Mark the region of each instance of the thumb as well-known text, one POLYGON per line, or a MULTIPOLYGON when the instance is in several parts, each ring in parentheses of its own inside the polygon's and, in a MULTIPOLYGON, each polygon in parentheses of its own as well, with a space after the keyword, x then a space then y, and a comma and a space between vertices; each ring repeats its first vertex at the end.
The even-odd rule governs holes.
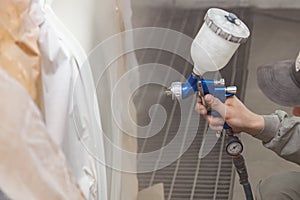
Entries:
POLYGON ((213 110, 217 111, 224 119, 225 117, 225 104, 221 102, 218 98, 213 97, 213 96, 209 94, 205 96, 205 101, 208 106, 213 110))

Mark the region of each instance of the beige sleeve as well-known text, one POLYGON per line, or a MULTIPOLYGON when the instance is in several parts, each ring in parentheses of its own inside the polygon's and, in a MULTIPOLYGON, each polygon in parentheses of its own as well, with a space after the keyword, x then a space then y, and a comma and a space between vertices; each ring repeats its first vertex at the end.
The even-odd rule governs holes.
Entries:
POLYGON ((11 199, 18 200, 30 199, 33 200, 58 200, 62 199, 71 200, 80 200, 84 198, 70 174, 65 157, 61 151, 51 140, 46 132, 45 126, 39 110, 26 91, 20 84, 13 79, 4 71, 0 69, 0 136, 0 153, 1 157, 0 168, 0 187, 11 199))
POLYGON ((299 146, 300 140, 300 117, 289 117, 286 112, 280 110, 276 110, 274 114, 264 116, 265 126, 261 133, 255 137, 263 141, 263 145, 267 148, 273 151, 281 157, 287 160, 295 163, 300 164, 300 144, 299 146))

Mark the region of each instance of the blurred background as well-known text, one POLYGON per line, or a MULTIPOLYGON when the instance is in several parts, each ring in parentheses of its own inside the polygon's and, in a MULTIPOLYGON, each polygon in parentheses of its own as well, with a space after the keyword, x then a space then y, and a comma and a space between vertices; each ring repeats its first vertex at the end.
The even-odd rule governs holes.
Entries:
MULTIPOLYGON (((290 113, 290 109, 276 105, 267 99, 258 88, 256 81, 256 70, 259 65, 284 59, 294 59, 300 50, 300 0, 242 0, 238 1, 216 0, 133 0, 129 3, 132 14, 129 19, 133 28, 148 27, 162 27, 178 31, 194 38, 202 24, 204 15, 209 7, 218 7, 236 13, 250 28, 251 36, 247 43, 241 46, 227 67, 220 72, 228 83, 238 86, 238 97, 253 111, 260 114, 269 114, 278 109, 283 109, 290 113)), ((149 173, 137 174, 138 182, 138 187, 140 191, 159 183, 163 183, 164 197, 169 200, 206 199, 230 199, 239 200, 245 197, 231 164, 231 158, 227 156, 224 150, 224 143, 220 140, 208 156, 202 159, 198 159, 198 153, 207 125, 202 118, 198 127, 189 127, 198 133, 193 143, 180 159, 163 169, 149 173)), ((101 3, 95 5, 94 1, 64 0, 66 1, 54 1, 53 6, 54 11, 80 42, 86 52, 90 52, 100 41, 110 36, 111 34, 105 34, 105 29, 99 29, 95 32, 91 32, 93 26, 97 26, 97 20, 93 20, 105 15, 103 12, 90 12, 101 7, 101 3), (77 18, 81 20, 74 20, 74 12, 77 18)), ((139 89, 135 94, 133 99, 137 112, 137 123, 142 126, 149 123, 148 111, 151 105, 158 103, 164 106, 168 115, 167 122, 162 130, 153 137, 145 139, 137 139, 137 152, 145 152, 160 148, 168 143, 174 136, 178 127, 179 119, 178 103, 166 98, 159 98, 157 94, 163 89, 156 85, 149 85, 139 89)), ((299 167, 280 158, 262 146, 261 142, 245 134, 241 134, 241 138, 244 144, 244 153, 252 186, 254 190, 259 181, 273 174, 286 171, 300 171, 299 167)), ((155 61, 172 67, 187 77, 192 70, 192 66, 176 55, 166 52, 148 49, 135 52, 138 65, 155 61)), ((196 119, 200 116, 193 112, 190 120, 196 119)), ((151 43, 151 35, 148 39, 151 43)), ((105 22, 110 26, 109 21, 105 22)))

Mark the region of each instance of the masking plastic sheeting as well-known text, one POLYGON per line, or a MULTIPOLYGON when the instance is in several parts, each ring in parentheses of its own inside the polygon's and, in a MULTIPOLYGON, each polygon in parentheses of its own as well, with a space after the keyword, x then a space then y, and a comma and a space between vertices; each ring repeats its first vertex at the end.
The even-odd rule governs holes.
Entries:
POLYGON ((14 78, 24 86, 34 101, 40 106, 40 74, 39 51, 37 43, 38 33, 39 30, 35 22, 31 20, 30 14, 27 9, 30 5, 31 0, 25 0, 21 1, 15 0, 0 0, 0 68, 4 69, 8 74, 14 78))
MULTIPOLYGON (((84 53, 69 36, 63 38, 56 35, 63 34, 58 30, 54 30, 53 24, 56 25, 55 16, 51 14, 51 8, 43 12, 40 5, 44 5, 36 0, 28 1, 1 0, 1 10, 0 16, 1 23, 0 66, 25 87, 33 99, 39 99, 38 88, 43 87, 43 97, 42 108, 44 116, 39 119, 32 119, 32 121, 26 121, 30 127, 45 118, 47 131, 55 144, 51 143, 56 152, 61 152, 55 145, 62 147, 72 169, 71 173, 75 175, 76 180, 80 185, 82 190, 87 198, 92 199, 106 199, 106 175, 104 166, 95 165, 94 159, 87 153, 77 136, 74 121, 75 115, 78 121, 77 125, 81 125, 83 116, 90 119, 87 128, 95 136, 89 140, 95 141, 96 145, 92 142, 91 146, 97 146, 100 158, 104 154, 100 128, 100 119, 94 117, 93 113, 98 111, 94 105, 86 103, 86 99, 79 98, 86 94, 85 88, 79 87, 84 84, 91 92, 94 91, 91 72, 87 69, 81 73, 84 78, 75 89, 75 81, 78 75, 78 64, 82 63, 86 59, 84 53), (39 83, 40 69, 39 65, 41 57, 43 82, 39 83), (101 183, 98 183, 97 173, 101 178, 101 183), (78 106, 73 110, 72 102, 78 106), (68 46, 68 41, 73 45, 68 46), (40 54, 38 46, 40 47, 41 52, 40 54), (88 108, 84 105, 90 105, 88 108), (78 112, 74 114, 74 110, 78 112), (72 47, 75 52, 72 52, 72 47), (8 10, 2 10, 4 8, 8 10)), ((74 192, 74 196, 68 196, 63 190, 68 188, 58 185, 67 182, 69 177, 54 175, 67 171, 65 162, 61 162, 59 158, 62 154, 51 156, 51 149, 47 149, 46 143, 51 141, 47 136, 48 141, 40 141, 45 144, 44 150, 40 144, 39 149, 30 150, 37 154, 42 153, 45 157, 50 159, 55 160, 55 156, 58 163, 48 163, 50 168, 54 174, 53 179, 47 179, 48 174, 47 169, 38 168, 36 179, 44 180, 32 195, 45 193, 47 197, 35 199, 80 199, 75 197, 80 190, 74 192), (62 189, 62 191, 52 192, 56 197, 49 195, 46 190, 52 191, 62 189), (62 197, 55 193, 61 193, 62 197), (51 188, 43 188, 47 186, 51 188)), ((43 160, 39 160, 40 157, 35 156, 35 163, 29 159, 21 159, 27 155, 18 152, 25 151, 20 144, 20 149, 15 149, 16 157, 24 161, 26 160, 26 165, 16 165, 20 171, 14 174, 28 171, 35 166, 43 165, 43 160)), ((14 189, 9 187, 12 185, 4 185, 3 189, 9 193, 13 197, 23 196, 24 190, 16 190, 17 182, 14 189)), ((12 179, 12 182, 17 180, 8 173, 6 177, 12 179)), ((29 179, 24 177, 24 181, 18 184, 27 184, 29 179)), ((3 167, 9 168, 9 163, 2 162, 3 167)), ((87 93, 86 98, 94 98, 93 94, 87 93)), ((22 112, 10 110, 14 113, 22 115, 22 112)), ((6 117, 6 113, 1 111, 1 117, 6 117)), ((20 125, 20 130, 24 124, 16 124, 16 128, 20 125)), ((35 130, 31 130, 31 134, 36 134, 35 130)), ((32 184, 38 184, 34 179, 32 184)), ((72 192, 71 188, 65 192, 72 192)), ((3 177, 2 181, 8 181, 3 177)), ((16 100, 23 100, 15 97, 16 100)), ((42 133, 46 134, 45 129, 42 133)))
MULTIPOLYGON (((109 49, 98 47, 97 45, 114 35, 131 28, 131 11, 130 0, 111 1, 99 0, 75 1, 71 0, 53 1, 53 7, 54 11, 57 15, 76 37, 83 46, 87 52, 96 47, 92 52, 96 51, 101 52, 96 64, 91 66, 94 76, 99 71, 103 70, 110 61, 109 59, 118 52, 121 52, 124 46, 132 45, 132 38, 129 36, 118 41, 114 46, 109 49)), ((115 84, 126 71, 132 67, 137 67, 135 58, 132 54, 129 56, 123 56, 111 65, 97 86, 97 93, 98 103, 100 110, 102 127, 106 137, 116 145, 131 152, 137 152, 137 141, 135 137, 131 137, 121 130, 121 127, 117 125, 113 116, 111 105, 111 98, 115 84)), ((137 178, 136 174, 131 174, 112 169, 109 165, 107 168, 107 181, 108 199, 119 200, 134 200, 137 198, 138 188, 137 178)), ((136 165, 136 159, 129 160, 121 153, 105 146, 105 157, 106 161, 114 166, 121 168, 124 163, 130 163, 134 168, 136 165)), ((122 99, 117 99, 115 104, 124 105, 123 98, 126 99, 126 95, 132 94, 129 81, 126 81, 124 87, 128 86, 128 90, 117 91, 121 93, 122 99)), ((133 119, 137 118, 134 106, 131 101, 129 107, 133 119)), ((129 135, 136 135, 136 129, 133 128, 129 135)), ((128 109, 128 106, 119 110, 120 116, 124 109, 128 109)), ((124 117, 121 125, 127 124, 124 117)), ((95 80, 100 77, 94 77, 95 80)))
POLYGON ((80 186, 87 199, 107 199, 106 178, 106 170, 104 165, 96 162, 93 156, 104 161, 104 149, 99 111, 96 105, 97 99, 94 93, 95 89, 92 75, 90 69, 86 63, 87 59, 85 53, 69 31, 63 25, 53 12, 50 6, 47 3, 43 5, 43 14, 39 17, 44 19, 40 26, 40 32, 39 45, 41 50, 42 70, 42 81, 44 100, 44 105, 45 119, 48 132, 58 146, 62 148, 70 164, 72 172, 80 186), (91 155, 89 151, 97 153, 91 155), (84 68, 80 69, 85 62, 84 68))
POLYGON ((83 82, 78 82, 78 68, 86 59, 86 54, 82 51, 80 46, 72 37, 69 32, 65 31, 63 26, 59 26, 59 21, 52 12, 48 4, 43 4, 37 0, 29 1, 25 1, 1 0, 1 21, 0 66, 23 85, 35 100, 39 99, 38 88, 42 87, 43 96, 43 100, 41 108, 44 114, 42 118, 46 120, 46 129, 54 143, 62 148, 71 166, 72 172, 80 186, 86 197, 90 199, 106 199, 106 174, 104 165, 96 165, 95 161, 88 153, 81 142, 75 126, 83 126, 82 122, 89 122, 84 125, 89 133, 94 137, 89 137, 89 146, 97 148, 97 156, 104 159, 103 143, 101 133, 100 119, 94 116, 99 116, 97 106, 85 102, 95 98, 94 91, 93 80, 89 68, 83 70, 81 76, 84 77, 83 82), (39 82, 40 70, 42 74, 42 83, 39 82), (41 5, 45 6, 45 10, 42 12, 41 5), (40 69, 40 57, 41 59, 42 69, 40 69), (100 183, 97 176, 101 177, 100 183), (40 48, 41 53, 39 53, 38 45, 40 48))
POLYGON ((10 198, 16 200, 33 199, 54 200, 52 199, 63 200, 64 199, 81 200, 85 199, 71 176, 66 160, 63 154, 52 141, 46 132, 46 128, 39 110, 26 91, 19 83, 10 77, 7 73, 0 69, 0 92, 1 96, 0 103, 0 125, 1 129, 0 134, 0 153, 1 157, 0 168, 0 187, 10 198))

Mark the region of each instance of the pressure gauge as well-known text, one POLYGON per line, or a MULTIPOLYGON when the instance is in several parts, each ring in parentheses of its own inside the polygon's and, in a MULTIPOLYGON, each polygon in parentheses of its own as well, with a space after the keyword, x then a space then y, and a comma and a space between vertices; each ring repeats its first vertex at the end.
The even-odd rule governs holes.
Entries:
POLYGON ((227 142, 226 151, 229 155, 234 156, 236 156, 242 153, 243 149, 243 146, 239 139, 235 136, 232 137, 228 139, 230 140, 227 142))

